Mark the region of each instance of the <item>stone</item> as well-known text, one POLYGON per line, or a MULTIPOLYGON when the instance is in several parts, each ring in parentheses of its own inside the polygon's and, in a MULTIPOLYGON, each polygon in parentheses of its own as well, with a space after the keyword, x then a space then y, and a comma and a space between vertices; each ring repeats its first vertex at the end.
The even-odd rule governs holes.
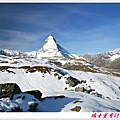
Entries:
POLYGON ((25 93, 33 95, 33 96, 39 100, 40 100, 40 99, 42 95, 42 93, 38 90, 32 90, 30 91, 26 91, 25 93))
POLYGON ((21 91, 19 87, 16 83, 3 83, 5 84, 0 84, 0 98, 5 98, 10 97, 8 98, 13 99, 13 95, 16 94, 22 93, 21 92, 21 91))
POLYGON ((81 110, 81 106, 77 106, 71 109, 73 111, 79 112, 81 110))
POLYGON ((80 81, 75 78, 74 78, 70 76, 66 78, 68 79, 65 80, 67 80, 66 84, 69 84, 69 86, 75 87, 76 85, 80 83, 80 81))
POLYGON ((85 91, 84 87, 76 87, 75 90, 77 92, 84 92, 85 91))
POLYGON ((36 108, 38 105, 38 103, 34 103, 30 104, 28 111, 32 112, 36 112, 36 108))

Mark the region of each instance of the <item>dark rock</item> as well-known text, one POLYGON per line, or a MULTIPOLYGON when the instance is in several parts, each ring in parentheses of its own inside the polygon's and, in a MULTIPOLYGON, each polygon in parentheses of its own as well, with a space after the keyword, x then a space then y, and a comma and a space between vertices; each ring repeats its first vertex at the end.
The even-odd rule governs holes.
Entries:
POLYGON ((66 84, 69 84, 69 86, 75 87, 76 85, 80 83, 80 81, 75 78, 74 78, 71 76, 67 77, 66 81, 67 79, 66 84))
POLYGON ((28 66, 21 66, 23 67, 19 67, 19 69, 26 69, 26 72, 30 72, 33 73, 37 71, 43 73, 48 73, 46 72, 50 73, 52 68, 44 66, 36 66, 32 67, 28 66))
POLYGON ((9 73, 11 73, 15 74, 15 72, 9 70, 5 70, 9 73))
POLYGON ((30 104, 28 111, 32 112, 36 112, 36 108, 38 105, 38 103, 34 103, 30 104))
POLYGON ((85 88, 83 87, 76 87, 75 90, 77 92, 84 92, 85 90, 85 88))
POLYGON ((58 66, 59 67, 63 66, 62 65, 62 63, 58 62, 53 61, 55 62, 51 61, 49 61, 49 62, 54 64, 58 66))
POLYGON ((67 87, 65 87, 65 90, 67 90, 67 87))
POLYGON ((79 82, 83 83, 86 83, 86 80, 82 80, 79 82))
POLYGON ((99 97, 99 96, 98 92, 92 92, 91 95, 93 95, 97 97, 99 97))
POLYGON ((40 99, 42 95, 42 93, 38 90, 32 90, 30 91, 29 91, 24 92, 32 95, 39 100, 40 100, 40 99))
POLYGON ((81 106, 77 106, 71 109, 73 111, 79 112, 81 110, 81 106))
POLYGON ((61 98, 61 99, 66 97, 63 95, 59 95, 61 96, 55 96, 54 99, 56 99, 61 98))
POLYGON ((64 95, 60 95, 58 96, 48 96, 40 99, 41 102, 45 100, 46 99, 55 99, 55 100, 59 98, 61 99, 66 97, 64 95))
POLYGON ((21 92, 21 91, 19 87, 16 83, 7 83, 3 84, 0 84, 0 98, 4 98, 9 97, 11 99, 13 99, 13 95, 16 94, 22 93, 21 92))
POLYGON ((59 81, 61 78, 61 76, 58 76, 59 81))
POLYGON ((85 90, 84 92, 88 93, 89 95, 91 91, 92 90, 85 90))
POLYGON ((22 112, 22 108, 21 110, 20 106, 16 107, 12 107, 11 110, 11 111, 8 112, 22 112))
POLYGON ((58 73, 54 73, 54 76, 58 76, 58 73))
POLYGON ((77 100, 76 100, 72 103, 75 104, 83 101, 77 100))
POLYGON ((17 99, 21 98, 21 96, 18 96, 17 99))

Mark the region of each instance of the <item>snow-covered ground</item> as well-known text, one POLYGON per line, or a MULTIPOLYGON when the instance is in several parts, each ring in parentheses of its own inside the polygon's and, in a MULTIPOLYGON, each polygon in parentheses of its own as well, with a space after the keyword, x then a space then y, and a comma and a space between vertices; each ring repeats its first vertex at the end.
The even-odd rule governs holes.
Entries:
MULTIPOLYGON (((73 108, 78 107, 78 111, 83 112, 120 112, 120 103, 119 105, 120 99, 120 77, 117 77, 110 75, 99 73, 94 73, 81 71, 67 70, 58 67, 52 64, 47 63, 41 59, 29 59, 13 59, 9 57, 3 58, 5 56, 1 56, 1 61, 6 60, 4 61, 8 61, 8 63, 0 63, 0 83, 15 83, 19 86, 22 91, 23 92, 30 90, 39 90, 43 93, 41 101, 37 100, 36 100, 39 105, 37 107, 37 111, 52 112, 74 112, 73 108), (68 77, 71 76, 76 79, 80 81, 84 80, 85 82, 78 84, 77 85, 73 87, 66 84, 66 78, 68 77), (79 92, 75 91, 76 87, 84 87, 84 89, 89 90, 90 90, 90 93, 84 92, 79 92), (39 68, 46 69, 48 70, 43 72, 39 70, 38 70, 39 68), (9 68, 2 68, 3 66, 7 66, 9 68), (55 97, 58 96, 60 97, 55 97)), ((21 106, 23 109, 23 111, 27 111, 29 103, 32 102, 32 96, 29 96, 25 93, 20 93, 22 94, 28 98, 24 101, 21 99, 17 99, 17 97, 15 94, 13 101, 8 98, 1 98, 0 101, 0 107, 1 111, 3 109, 8 110, 13 106, 21 106)))

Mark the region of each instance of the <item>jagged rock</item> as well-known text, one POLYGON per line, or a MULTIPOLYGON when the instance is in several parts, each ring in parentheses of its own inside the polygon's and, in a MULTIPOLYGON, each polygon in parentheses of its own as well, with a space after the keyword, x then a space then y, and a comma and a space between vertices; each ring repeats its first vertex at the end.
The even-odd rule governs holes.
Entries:
POLYGON ((22 108, 21 110, 20 106, 16 107, 12 107, 11 110, 11 111, 8 112, 22 112, 22 108))
POLYGON ((59 95, 61 96, 55 96, 54 99, 56 99, 61 98, 61 99, 66 97, 63 95, 59 95))
POLYGON ((32 112, 36 112, 36 108, 38 105, 38 103, 34 103, 30 104, 28 111, 32 112))
POLYGON ((80 92, 84 92, 85 90, 85 88, 83 87, 77 87, 76 86, 75 91, 80 92))
POLYGON ((81 106, 77 106, 71 109, 73 111, 79 112, 81 110, 81 106))
POLYGON ((13 95, 16 94, 22 93, 21 92, 21 91, 19 87, 16 83, 7 83, 3 84, 0 84, 0 98, 4 98, 9 97, 11 99, 13 99, 13 95))
POLYGON ((91 90, 89 89, 90 90, 86 90, 83 92, 90 94, 91 90))
POLYGON ((91 95, 93 95, 97 97, 99 97, 99 96, 98 92, 92 92, 91 95))
POLYGON ((24 92, 32 95, 39 100, 40 100, 40 99, 42 95, 42 93, 38 90, 32 90, 30 91, 29 91, 24 92))
POLYGON ((83 83, 86 83, 86 80, 82 80, 79 82, 83 83))
POLYGON ((67 77, 66 81, 67 79, 66 84, 69 84, 69 86, 75 87, 76 85, 80 83, 80 81, 75 78, 74 78, 70 76, 68 77, 67 77))
POLYGON ((43 73, 48 73, 46 72, 50 73, 52 68, 44 66, 36 66, 32 67, 28 66, 21 66, 23 67, 19 67, 19 69, 25 69, 27 74, 28 72, 33 73, 37 71, 43 73))
POLYGON ((77 100, 76 100, 72 103, 75 104, 83 101, 77 100))

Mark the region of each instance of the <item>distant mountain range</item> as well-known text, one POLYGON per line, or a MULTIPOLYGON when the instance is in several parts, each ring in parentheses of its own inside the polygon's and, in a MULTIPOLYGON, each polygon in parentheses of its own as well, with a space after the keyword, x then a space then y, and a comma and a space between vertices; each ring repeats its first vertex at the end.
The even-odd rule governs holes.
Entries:
POLYGON ((112 69, 120 70, 120 48, 112 51, 109 51, 104 53, 96 54, 91 54, 79 55, 82 56, 84 58, 93 65, 95 65, 99 67, 103 67, 107 68, 112 69))

